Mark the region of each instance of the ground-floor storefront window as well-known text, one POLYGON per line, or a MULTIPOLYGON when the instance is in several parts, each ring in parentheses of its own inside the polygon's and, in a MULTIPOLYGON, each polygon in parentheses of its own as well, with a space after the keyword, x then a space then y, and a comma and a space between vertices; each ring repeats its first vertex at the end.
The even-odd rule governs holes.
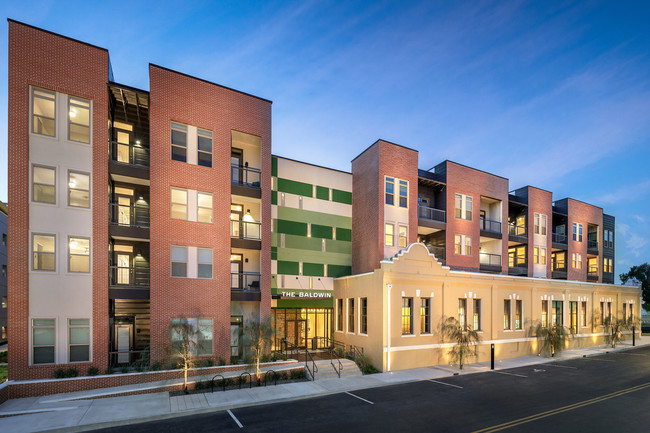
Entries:
POLYGON ((332 318, 332 308, 274 308, 272 311, 272 322, 274 331, 273 350, 281 350, 282 340, 302 348, 317 349, 328 347, 331 336, 332 318))

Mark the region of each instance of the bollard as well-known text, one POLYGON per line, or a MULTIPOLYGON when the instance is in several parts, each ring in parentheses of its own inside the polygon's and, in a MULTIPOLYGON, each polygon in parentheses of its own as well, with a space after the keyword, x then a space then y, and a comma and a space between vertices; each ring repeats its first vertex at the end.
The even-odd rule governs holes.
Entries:
POLYGON ((493 342, 491 345, 491 370, 494 370, 495 351, 495 346, 493 342))

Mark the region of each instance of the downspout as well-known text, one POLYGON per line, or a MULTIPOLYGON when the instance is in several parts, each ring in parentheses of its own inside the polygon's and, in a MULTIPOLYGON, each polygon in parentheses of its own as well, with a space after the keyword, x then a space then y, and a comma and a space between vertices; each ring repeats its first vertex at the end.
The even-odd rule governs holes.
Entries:
POLYGON ((390 358, 391 348, 391 294, 392 284, 388 283, 386 284, 387 294, 387 370, 389 373, 391 369, 390 364, 391 356, 390 358))

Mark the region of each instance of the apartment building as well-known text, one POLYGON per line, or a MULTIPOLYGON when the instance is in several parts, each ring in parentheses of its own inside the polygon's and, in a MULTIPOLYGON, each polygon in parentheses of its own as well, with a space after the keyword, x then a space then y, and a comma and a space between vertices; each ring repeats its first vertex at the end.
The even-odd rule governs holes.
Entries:
POLYGON ((8 212, 7 205, 0 201, 0 286, 0 344, 6 343, 7 339, 7 325, 8 321, 7 314, 8 309, 7 286, 7 218, 8 212))
MULTIPOLYGON (((170 342, 169 325, 183 319, 197 328, 197 357, 236 362, 244 357, 242 336, 245 322, 270 316, 275 330, 274 349, 286 343, 315 349, 331 345, 331 339, 360 335, 374 327, 364 321, 384 286, 378 279, 365 280, 368 297, 341 295, 354 280, 373 273, 418 242, 427 248, 422 261, 461 273, 514 278, 529 289, 540 280, 560 284, 613 282, 614 220, 601 209, 569 198, 553 201, 552 193, 530 186, 510 191, 508 179, 446 160, 429 170, 418 169, 418 152, 380 139, 353 160, 350 173, 271 155, 271 101, 162 67, 149 64, 149 91, 115 82, 107 50, 9 19, 9 195, 13 207, 7 223, 9 268, 8 319, 11 380, 48 378, 61 366, 104 368, 165 359, 170 342)), ((517 294, 512 293, 512 315, 516 316, 517 294)), ((624 299, 631 312, 635 299, 624 299)), ((422 306, 433 313, 434 302, 422 306)), ((561 292, 544 294, 554 300, 561 292)))

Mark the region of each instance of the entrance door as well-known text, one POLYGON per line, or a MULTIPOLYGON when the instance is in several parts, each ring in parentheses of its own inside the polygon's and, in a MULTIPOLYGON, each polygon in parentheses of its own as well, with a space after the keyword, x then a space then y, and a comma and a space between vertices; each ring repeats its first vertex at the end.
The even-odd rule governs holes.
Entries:
POLYGON ((243 271, 242 273, 243 265, 243 256, 240 254, 231 254, 231 288, 234 289, 241 290, 245 289, 243 279, 243 271))
POLYGON ((286 320, 286 329, 287 341, 301 348, 306 347, 306 343, 305 339, 306 335, 306 320, 286 320))
POLYGON ((125 253, 116 253, 117 273, 117 285, 130 285, 130 272, 131 254, 125 253))
POLYGON ((131 345, 131 325, 116 325, 116 343, 118 355, 117 360, 118 364, 129 363, 130 359, 130 355, 129 353, 131 345))
POLYGON ((230 342, 231 350, 231 357, 238 358, 241 356, 241 352, 240 337, 242 333, 243 325, 243 316, 231 316, 231 325, 230 329, 231 337, 231 344, 230 342))

